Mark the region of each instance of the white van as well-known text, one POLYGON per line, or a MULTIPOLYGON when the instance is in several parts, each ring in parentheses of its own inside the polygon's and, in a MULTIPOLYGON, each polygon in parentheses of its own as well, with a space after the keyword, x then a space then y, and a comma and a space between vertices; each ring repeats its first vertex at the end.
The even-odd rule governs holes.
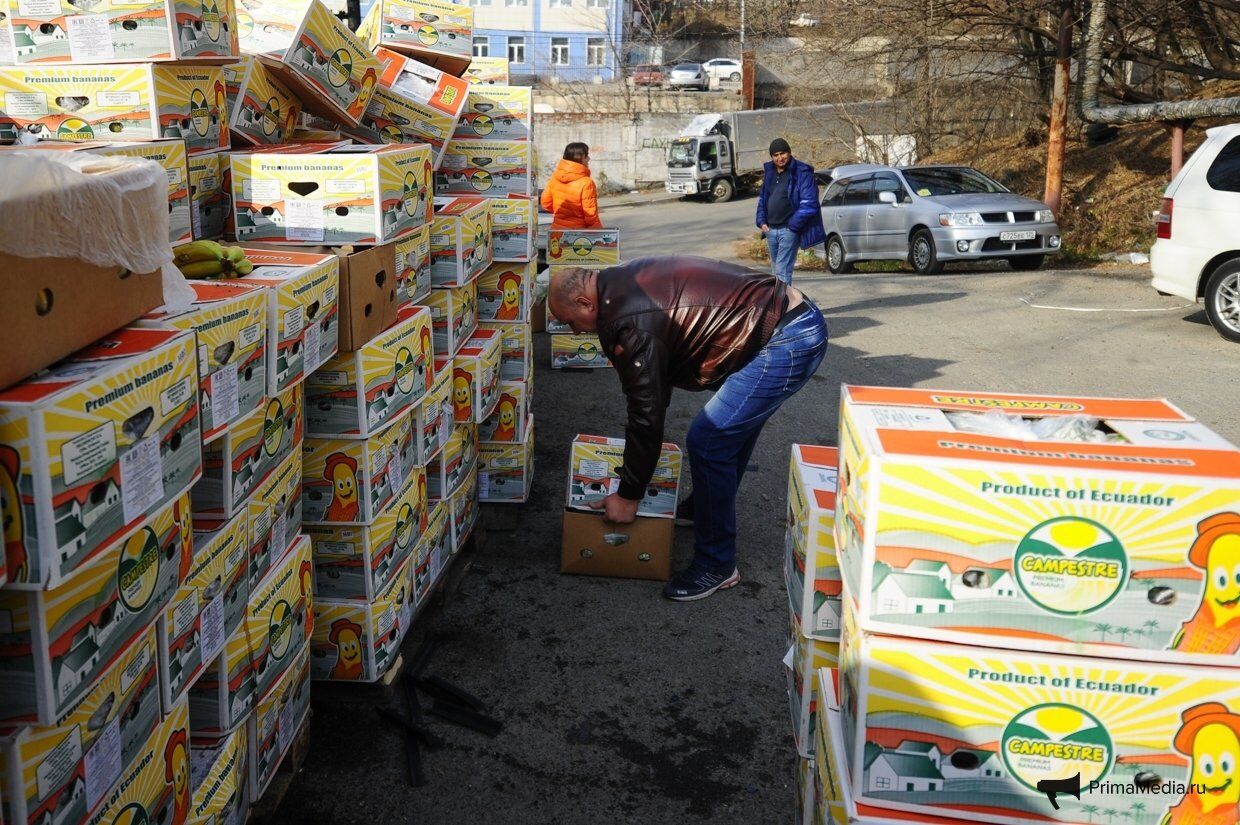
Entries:
POLYGON ((1158 220, 1157 239, 1151 251, 1152 286, 1161 293, 1175 295, 1191 300, 1204 300, 1210 322, 1223 338, 1240 343, 1240 123, 1207 130, 1207 139, 1185 164, 1166 190, 1158 220))

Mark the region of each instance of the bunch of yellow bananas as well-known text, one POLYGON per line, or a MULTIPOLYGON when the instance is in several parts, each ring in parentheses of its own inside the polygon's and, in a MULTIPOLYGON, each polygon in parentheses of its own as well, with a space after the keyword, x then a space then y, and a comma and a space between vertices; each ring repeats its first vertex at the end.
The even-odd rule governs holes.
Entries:
POLYGON ((254 268, 252 263, 244 257, 244 251, 241 247, 233 246, 226 247, 214 241, 206 240, 198 240, 174 248, 174 262, 186 278, 195 279, 225 279, 248 275, 254 268))

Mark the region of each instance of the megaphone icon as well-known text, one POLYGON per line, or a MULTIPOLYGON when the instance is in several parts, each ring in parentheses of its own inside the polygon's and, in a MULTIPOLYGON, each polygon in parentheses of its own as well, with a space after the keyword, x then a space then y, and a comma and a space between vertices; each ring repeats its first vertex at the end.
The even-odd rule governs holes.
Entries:
POLYGON ((1055 810, 1059 810, 1060 807, 1057 802, 1057 794, 1061 793, 1070 795, 1078 800, 1080 799, 1080 772, 1075 775, 1064 779, 1045 779, 1037 782, 1036 788, 1045 794, 1055 810))

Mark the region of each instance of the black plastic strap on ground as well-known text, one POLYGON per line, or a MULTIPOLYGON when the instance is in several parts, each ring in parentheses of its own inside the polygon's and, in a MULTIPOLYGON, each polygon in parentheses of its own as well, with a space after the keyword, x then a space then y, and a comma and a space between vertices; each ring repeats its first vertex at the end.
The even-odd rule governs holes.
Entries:
POLYGON ((503 728, 503 723, 493 718, 453 703, 440 700, 435 700, 427 711, 431 714, 452 723, 473 729, 490 737, 496 736, 503 728))
POLYGON ((456 704, 467 707, 480 713, 486 709, 483 702, 455 684, 433 674, 417 678, 415 685, 434 699, 456 704))

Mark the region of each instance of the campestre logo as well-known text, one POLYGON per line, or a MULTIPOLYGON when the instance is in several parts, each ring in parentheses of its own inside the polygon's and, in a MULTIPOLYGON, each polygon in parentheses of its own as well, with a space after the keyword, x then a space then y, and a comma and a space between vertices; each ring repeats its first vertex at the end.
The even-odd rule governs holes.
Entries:
POLYGON ((268 403, 265 411, 263 427, 263 442, 265 454, 273 456, 277 453, 282 442, 284 426, 284 412, 282 404, 278 398, 272 398, 268 403))
POLYGON ((352 56, 344 49, 337 49, 331 56, 328 62, 328 81, 335 87, 341 87, 350 77, 353 67, 352 56))
POLYGON ((280 600, 274 606, 270 616, 269 625, 269 635, 270 647, 273 657, 277 660, 283 659, 289 649, 292 639, 293 617, 292 610, 287 601, 280 600))
POLYGON ((408 347, 401 347, 396 356, 394 365, 395 383, 398 389, 403 393, 407 394, 412 391, 416 374, 416 362, 412 352, 408 347))
POLYGON ((418 31, 418 37, 421 42, 426 45, 432 45, 439 41, 439 34, 436 28, 428 24, 420 27, 418 31))
POLYGON ((1043 780, 1059 780, 1080 774, 1080 786, 1102 779, 1110 770, 1114 755, 1113 741, 1100 721, 1090 713, 1066 704, 1050 703, 1032 707, 1012 719, 1004 729, 1001 739, 1002 756, 1010 774, 1029 789, 1040 792, 1036 784, 1043 780))
POLYGON ((485 191, 492 187, 493 179, 492 175, 487 171, 483 169, 478 169, 471 174, 470 179, 470 183, 473 188, 478 191, 485 191))
POLYGON ((579 345, 577 352, 577 357, 585 361, 592 361, 599 356, 599 352, 598 347, 592 342, 586 342, 579 345))
POLYGON ((217 5, 214 1, 209 4, 204 2, 201 5, 200 17, 204 30, 209 40, 214 41, 218 41, 221 33, 221 19, 217 5))
POLYGON ((413 507, 406 502, 402 504, 398 511, 395 538, 396 546, 403 549, 408 546, 412 537, 415 520, 415 513, 413 507))
POLYGON ((573 242, 572 249, 574 253, 580 256, 588 255, 593 249, 594 244, 592 240, 583 237, 577 239, 573 242))
POLYGON ((112 821, 113 825, 150 825, 151 820, 144 807, 140 804, 135 802, 127 805, 120 811, 112 821))
POLYGON ((275 133, 276 129, 280 126, 281 122, 280 103, 273 95, 265 104, 260 116, 261 128, 264 134, 269 136, 275 133))
POLYGON ((402 189, 402 202, 406 213, 411 217, 416 217, 420 201, 420 190, 417 178, 413 172, 406 172, 403 180, 402 189))
POLYGON ((118 567, 118 595, 123 605, 130 611, 135 613, 141 611, 153 596, 158 584, 160 545, 155 533, 150 527, 144 527, 125 541, 120 556, 118 567))
POLYGON ((206 96, 200 89, 195 89, 191 92, 189 116, 195 132, 200 136, 206 136, 211 128, 210 106, 206 96))
POLYGON ((1113 600, 1125 586, 1129 570, 1128 558, 1120 541, 1109 529, 1084 517, 1067 516, 1052 519, 1036 526, 1018 544, 1013 563, 1017 582, 1024 594, 1036 605, 1050 612, 1062 615, 1082 615, 1097 611, 1113 600))
POLYGON ((487 136, 494 130, 494 121, 488 114, 477 114, 470 123, 475 133, 480 136, 487 136))
POLYGON ((72 141, 86 141, 94 138, 93 129, 90 124, 78 118, 66 118, 59 126, 57 130, 57 139, 72 141))

